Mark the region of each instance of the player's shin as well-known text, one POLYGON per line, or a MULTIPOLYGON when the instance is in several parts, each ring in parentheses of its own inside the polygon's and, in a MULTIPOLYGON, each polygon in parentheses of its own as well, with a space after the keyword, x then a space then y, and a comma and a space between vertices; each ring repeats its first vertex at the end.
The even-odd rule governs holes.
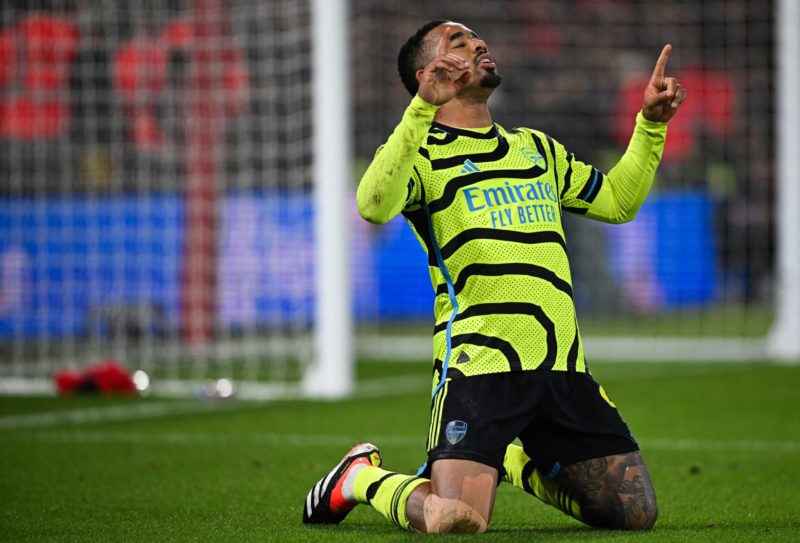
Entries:
POLYGON ((579 504, 575 498, 553 479, 547 477, 534 467, 532 460, 521 447, 514 445, 508 445, 504 460, 504 468, 506 472, 504 480, 532 495, 544 502, 579 520, 582 520, 579 504))
POLYGON ((421 485, 430 481, 428 479, 387 471, 377 467, 368 466, 361 469, 356 476, 353 487, 354 499, 360 503, 370 505, 381 514, 399 527, 408 530, 413 531, 407 510, 407 505, 409 498, 414 490, 421 485))

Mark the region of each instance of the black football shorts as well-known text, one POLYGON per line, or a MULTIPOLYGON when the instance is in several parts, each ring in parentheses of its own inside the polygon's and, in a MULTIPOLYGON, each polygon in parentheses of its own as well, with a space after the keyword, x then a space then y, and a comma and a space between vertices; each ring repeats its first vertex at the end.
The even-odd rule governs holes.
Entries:
POLYGON ((449 378, 433 398, 428 439, 428 462, 422 474, 429 477, 431 464, 440 459, 468 459, 494 467, 503 475, 503 461, 507 445, 519 438, 527 455, 531 457, 538 470, 549 477, 555 477, 562 466, 594 458, 636 451, 639 447, 625 423, 601 386, 588 374, 579 372, 539 371, 529 371, 449 378))

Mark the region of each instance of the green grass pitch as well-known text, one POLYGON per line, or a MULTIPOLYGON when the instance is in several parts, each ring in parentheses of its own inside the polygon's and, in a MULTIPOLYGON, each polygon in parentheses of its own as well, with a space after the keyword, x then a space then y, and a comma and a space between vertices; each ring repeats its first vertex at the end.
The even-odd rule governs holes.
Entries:
MULTIPOLYGON (((0 541, 162 541, 375 542, 428 540, 423 536, 400 532, 368 507, 359 507, 338 527, 305 527, 300 521, 306 492, 356 440, 369 440, 381 446, 387 468, 411 473, 422 462, 427 423, 429 372, 427 364, 367 363, 359 364, 360 396, 344 402, 216 403, 203 404, 193 400, 0 397, 0 541)), ((506 484, 500 486, 489 530, 482 541, 573 541, 732 542, 800 541, 800 367, 759 364, 596 364, 592 371, 618 405, 640 442, 656 487, 661 515, 654 531, 646 533, 618 533, 589 529, 506 484)))

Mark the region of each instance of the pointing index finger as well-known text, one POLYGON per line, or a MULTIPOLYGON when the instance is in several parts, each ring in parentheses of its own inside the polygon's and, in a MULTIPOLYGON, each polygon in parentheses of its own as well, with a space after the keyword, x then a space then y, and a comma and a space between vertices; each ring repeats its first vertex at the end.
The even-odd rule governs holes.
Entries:
POLYGON ((672 50, 671 44, 666 44, 663 49, 656 63, 652 76, 652 80, 660 80, 664 78, 667 61, 669 57, 672 50))

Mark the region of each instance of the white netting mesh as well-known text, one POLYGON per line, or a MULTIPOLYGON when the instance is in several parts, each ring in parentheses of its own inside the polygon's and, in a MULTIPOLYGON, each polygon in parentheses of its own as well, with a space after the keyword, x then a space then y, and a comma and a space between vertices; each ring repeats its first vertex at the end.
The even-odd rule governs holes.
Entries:
POLYGON ((0 135, 1 141, 0 260, 2 279, 0 334, 4 375, 46 375, 59 367, 78 366, 107 357, 170 378, 232 376, 242 380, 296 381, 311 355, 308 345, 313 315, 311 173, 310 16, 307 1, 199 0, 143 2, 99 1, 4 2, 0 18, 0 135))

